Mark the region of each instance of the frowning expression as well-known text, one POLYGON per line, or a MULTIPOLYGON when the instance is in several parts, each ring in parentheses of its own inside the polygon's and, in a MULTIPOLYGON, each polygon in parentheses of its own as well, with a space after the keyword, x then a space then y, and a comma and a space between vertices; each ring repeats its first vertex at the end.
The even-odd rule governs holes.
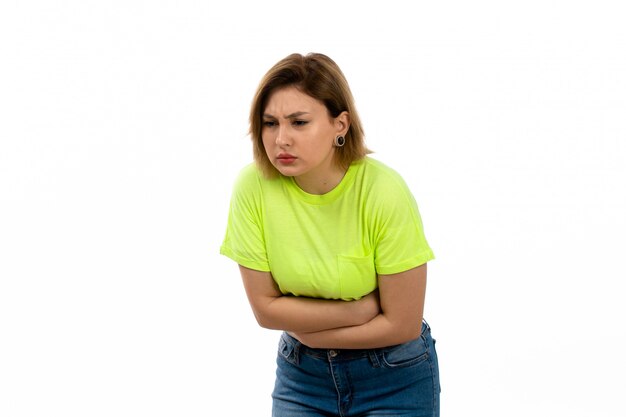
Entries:
POLYGON ((335 176, 339 169, 333 162, 335 148, 333 144, 336 136, 345 135, 349 125, 346 111, 334 119, 329 113, 324 104, 291 86, 276 90, 270 95, 263 113, 262 141, 269 159, 279 172, 286 176, 293 176, 300 185, 335 176))

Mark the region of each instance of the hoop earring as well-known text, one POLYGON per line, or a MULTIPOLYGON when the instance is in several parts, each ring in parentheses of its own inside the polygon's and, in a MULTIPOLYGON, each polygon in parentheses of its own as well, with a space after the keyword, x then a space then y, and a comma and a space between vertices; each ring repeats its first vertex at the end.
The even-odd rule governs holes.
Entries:
POLYGON ((334 146, 337 147, 343 147, 345 144, 345 138, 342 136, 337 136, 334 140, 334 146))

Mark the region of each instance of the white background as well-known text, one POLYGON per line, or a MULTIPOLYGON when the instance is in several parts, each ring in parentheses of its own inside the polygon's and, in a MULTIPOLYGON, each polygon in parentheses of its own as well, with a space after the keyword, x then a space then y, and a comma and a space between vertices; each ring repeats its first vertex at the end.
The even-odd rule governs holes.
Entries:
POLYGON ((626 24, 618 1, 537 1, 343 2, 79 1, 2 1, 0 17, 0 416, 269 416, 277 332, 259 329, 252 316, 234 263, 219 254, 232 182, 239 169, 251 160, 246 114, 259 79, 270 66, 291 52, 324 52, 339 63, 351 84, 374 156, 398 170, 410 185, 419 203, 428 238, 438 258, 430 264, 426 314, 438 343, 442 384, 442 416, 625 416, 626 362, 624 237, 626 233, 626 24))

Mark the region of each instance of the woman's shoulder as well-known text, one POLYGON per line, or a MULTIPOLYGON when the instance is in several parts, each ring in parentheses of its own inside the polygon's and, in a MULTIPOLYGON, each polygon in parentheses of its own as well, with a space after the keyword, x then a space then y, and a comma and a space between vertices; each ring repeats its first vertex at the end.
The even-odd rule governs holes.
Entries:
POLYGON ((237 177, 237 181, 254 179, 260 176, 260 171, 256 164, 257 163, 252 162, 245 165, 239 170, 237 177))
POLYGON ((397 171, 385 163, 377 159, 367 156, 361 161, 362 167, 363 177, 370 187, 382 192, 386 190, 392 192, 396 192, 399 190, 408 191, 408 188, 404 179, 397 171))
POLYGON ((381 215, 387 218, 393 217, 405 219, 402 221, 408 221, 409 216, 418 216, 412 218, 419 218, 419 213, 416 201, 412 192, 402 175, 395 169, 378 160, 369 157, 364 161, 364 179, 362 189, 364 190, 367 197, 365 201, 375 215, 381 215))
POLYGON ((265 177, 256 163, 252 162, 242 167, 238 173, 235 182, 237 186, 253 185, 257 186, 264 182, 272 181, 265 177))
POLYGON ((264 191, 269 191, 280 185, 280 178, 267 178, 256 164, 253 162, 241 168, 236 178, 234 186, 235 193, 240 194, 260 194, 264 191))
POLYGON ((243 193, 245 194, 260 189, 261 185, 262 176, 260 171, 255 163, 250 163, 242 167, 239 171, 235 178, 234 185, 234 193, 239 194, 243 193))

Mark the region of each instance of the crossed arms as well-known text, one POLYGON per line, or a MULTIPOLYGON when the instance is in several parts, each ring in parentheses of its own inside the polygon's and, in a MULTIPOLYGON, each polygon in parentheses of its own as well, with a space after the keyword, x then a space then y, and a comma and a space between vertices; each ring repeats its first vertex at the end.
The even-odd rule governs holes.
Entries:
POLYGON ((285 296, 281 293, 269 272, 258 271, 239 266, 247 296, 255 316, 260 326, 271 329, 285 330, 309 347, 345 349, 383 347, 405 342, 420 336, 426 286, 427 266, 423 265, 397 274, 378 276, 378 290, 357 301, 325 300, 302 297, 285 296))

